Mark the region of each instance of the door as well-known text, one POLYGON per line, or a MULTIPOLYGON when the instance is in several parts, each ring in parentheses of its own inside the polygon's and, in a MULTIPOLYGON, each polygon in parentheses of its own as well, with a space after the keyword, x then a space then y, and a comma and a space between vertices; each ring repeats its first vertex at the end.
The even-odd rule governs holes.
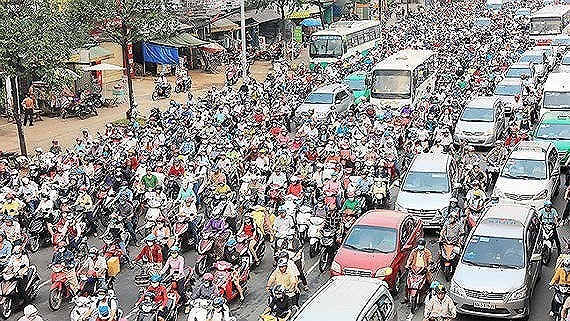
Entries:
POLYGON ((549 180, 548 195, 551 199, 553 196, 556 192, 558 188, 560 169, 560 164, 558 160, 558 153, 555 148, 551 148, 547 155, 547 167, 548 167, 547 171, 549 180))
POLYGON ((405 218, 400 227, 399 236, 399 249, 395 258, 393 266, 398 270, 394 272, 399 272, 399 269, 405 265, 409 254, 413 248, 415 240, 414 236, 418 233, 416 226, 416 222, 412 216, 409 216, 405 218))

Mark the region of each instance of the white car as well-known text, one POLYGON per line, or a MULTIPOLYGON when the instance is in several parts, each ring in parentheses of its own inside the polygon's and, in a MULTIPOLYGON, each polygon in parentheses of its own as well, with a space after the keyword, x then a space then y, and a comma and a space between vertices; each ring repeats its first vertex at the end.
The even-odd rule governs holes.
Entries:
POLYGON ((553 199, 558 190, 560 175, 560 165, 558 151, 552 143, 539 141, 522 141, 514 147, 514 148, 502 169, 498 178, 492 195, 499 198, 499 203, 507 203, 524 204, 533 206, 537 209, 543 207, 544 201, 553 199))
POLYGON ((516 78, 520 79, 521 75, 527 75, 530 79, 530 84, 532 85, 532 89, 535 89, 538 83, 538 77, 535 68, 534 64, 530 62, 516 62, 509 67, 505 73, 505 78, 516 78))
POLYGON ((557 72, 570 73, 570 52, 566 52, 562 57, 561 60, 560 65, 558 68, 557 72))
POLYGON ((538 79, 543 79, 546 77, 548 70, 548 60, 545 52, 541 51, 527 50, 521 56, 518 61, 521 62, 525 62, 532 63, 538 79))

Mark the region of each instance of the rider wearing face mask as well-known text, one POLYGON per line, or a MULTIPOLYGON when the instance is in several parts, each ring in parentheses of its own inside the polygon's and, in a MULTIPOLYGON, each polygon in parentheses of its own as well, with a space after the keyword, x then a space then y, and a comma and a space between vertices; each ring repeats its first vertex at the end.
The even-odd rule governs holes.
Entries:
POLYGON ((156 242, 156 236, 153 234, 149 234, 145 239, 145 245, 137 256, 134 261, 137 262, 142 259, 147 262, 156 264, 157 265, 161 265, 163 261, 162 249, 156 242))
POLYGON ((451 244, 457 245, 461 245, 465 231, 465 226, 459 222, 458 214, 454 213, 449 216, 448 221, 444 225, 440 233, 439 241, 440 243, 447 242, 451 244))
POLYGON ((198 288, 193 292, 191 297, 191 301, 198 299, 207 299, 209 300, 213 298, 218 294, 218 290, 217 286, 213 284, 214 276, 210 273, 205 273, 202 278, 202 282, 198 288))
POLYGON ((75 255, 70 250, 66 248, 65 242, 59 242, 54 253, 52 258, 51 265, 60 264, 64 266, 64 271, 71 291, 73 295, 77 293, 78 289, 78 281, 77 276, 75 270, 77 263, 75 259, 75 255))
POLYGON ((29 268, 30 264, 29 259, 27 255, 23 254, 21 246, 15 246, 12 251, 12 256, 8 260, 6 267, 6 269, 12 269, 18 281, 17 286, 17 290, 19 295, 27 302, 28 298, 25 294, 25 290, 28 279, 27 275, 29 268))
POLYGON ((97 289, 95 301, 91 308, 85 312, 84 317, 87 320, 94 312, 98 314, 94 321, 119 321, 116 319, 118 308, 118 303, 116 299, 110 295, 107 286, 103 285, 97 289))
MULTIPOLYGON (((431 251, 426 248, 426 243, 425 239, 421 238, 418 242, 417 247, 411 251, 406 264, 406 269, 420 268, 424 268, 425 270, 427 280, 427 284, 431 284, 431 274, 429 270, 430 267, 433 262, 432 255, 431 251)), ((409 299, 407 294, 402 302, 408 302, 409 299)), ((405 293, 408 293, 407 288, 405 293)))
MULTIPOLYGON (((150 277, 150 286, 146 289, 145 293, 154 293, 154 303, 158 305, 157 321, 165 321, 167 314, 168 316, 168 311, 167 302, 168 304, 167 290, 165 286, 161 284, 162 278, 159 274, 155 274, 150 277)), ((145 296, 144 295, 139 298, 135 306, 137 306, 144 300, 145 296)))
MULTIPOLYGON (((549 284, 550 286, 557 285, 562 285, 567 287, 570 286, 570 258, 565 258, 561 263, 559 267, 557 267, 553 276, 549 284)), ((558 311, 559 306, 555 299, 554 295, 551 304, 551 309, 550 314, 551 318, 554 314, 554 311, 558 311)))

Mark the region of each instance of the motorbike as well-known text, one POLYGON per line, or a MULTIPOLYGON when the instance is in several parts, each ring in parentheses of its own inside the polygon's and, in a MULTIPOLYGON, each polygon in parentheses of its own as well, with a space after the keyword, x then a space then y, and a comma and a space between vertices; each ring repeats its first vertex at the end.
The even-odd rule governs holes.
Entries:
POLYGON ((147 297, 145 297, 145 299, 141 302, 140 303, 138 307, 138 311, 135 320, 138 321, 155 321, 159 318, 157 317, 158 313, 158 305, 156 304, 147 297))
POLYGON ((555 321, 562 321, 562 315, 561 317, 562 309, 564 303, 569 296, 570 298, 570 286, 559 284, 553 286, 555 292, 552 299, 554 304, 553 305, 553 309, 554 315, 553 317, 555 321))
POLYGON ((247 260, 243 261, 241 266, 235 267, 230 263, 223 261, 219 261, 213 264, 215 270, 213 274, 214 275, 214 279, 213 283, 216 285, 219 291, 219 295, 225 297, 228 302, 233 300, 239 296, 239 294, 232 280, 232 273, 234 269, 238 269, 240 285, 241 285, 244 291, 246 291, 247 283, 249 276, 250 269, 249 268, 250 264, 247 260))
POLYGON ((313 209, 309 206, 303 205, 298 209, 296 217, 296 223, 299 236, 299 240, 303 243, 307 242, 308 236, 309 220, 312 216, 313 209))
POLYGON ((311 259, 316 256, 320 253, 321 249, 321 243, 320 241, 322 237, 322 231, 326 222, 325 219, 318 216, 311 216, 309 219, 309 225, 307 234, 309 239, 309 255, 311 259))
POLYGON ((387 208, 389 204, 389 194, 388 185, 387 179, 383 178, 375 178, 374 183, 371 187, 370 191, 372 195, 373 204, 373 208, 376 209, 387 208))
POLYGON ((151 97, 153 101, 157 100, 159 98, 170 98, 172 89, 172 86, 169 82, 165 85, 159 82, 155 82, 155 86, 151 97))
POLYGON ((495 164, 487 164, 487 165, 485 169, 486 174, 489 179, 488 186, 487 188, 490 189, 495 183, 498 177, 500 171, 500 167, 499 164, 493 165, 495 164))
POLYGON ((422 267, 413 267, 409 269, 407 280, 407 295, 409 299, 411 306, 411 313, 414 314, 418 310, 423 297, 427 294, 428 289, 427 280, 427 272, 426 268, 422 267))
POLYGON ((450 282, 458 262, 460 252, 461 248, 455 244, 451 242, 444 241, 440 245, 440 261, 443 271, 446 282, 450 282))
POLYGON ((209 315, 212 310, 212 301, 205 299, 196 299, 190 302, 190 304, 192 307, 188 315, 187 321, 206 321, 209 315))
POLYGON ((28 270, 25 276, 27 280, 24 293, 22 294, 18 293, 17 286, 19 280, 16 278, 15 271, 10 267, 5 269, 2 273, 2 279, 0 283, 0 317, 5 320, 10 318, 10 317, 14 311, 14 307, 23 304, 26 298, 30 302, 36 298, 39 292, 40 280, 35 266, 31 265, 28 270))
POLYGON ((319 271, 323 272, 328 269, 331 265, 335 255, 339 247, 339 243, 337 239, 337 230, 330 228, 325 228, 322 232, 322 237, 320 240, 322 250, 320 256, 318 266, 319 264, 319 271))
POLYGON ((78 296, 73 299, 73 302, 76 304, 73 308, 70 313, 70 320, 73 321, 87 321, 90 319, 90 315, 88 318, 83 318, 86 312, 90 309, 93 302, 92 298, 88 297, 80 296, 78 296))
POLYGON ((187 77, 177 77, 175 87, 175 93, 187 92, 191 87, 191 82, 189 78, 187 77))
POLYGON ((469 228, 473 228, 477 223, 479 219, 480 218, 484 208, 484 203, 480 201, 478 206, 471 204, 470 204, 466 210, 467 216, 467 220, 468 226, 469 228))
MULTIPOLYGON (((253 268, 254 265, 254 258, 249 248, 249 238, 246 234, 241 234, 236 237, 237 244, 236 245, 236 249, 242 258, 246 258, 251 264, 253 268)), ((265 252, 265 244, 264 240, 260 238, 257 242, 254 249, 260 262, 261 262, 264 256, 265 252)), ((258 228, 258 235, 262 235, 261 231, 258 228)))
POLYGON ((190 237, 191 230, 189 229, 190 221, 187 220, 192 220, 195 225, 197 230, 201 229, 203 221, 203 216, 197 215, 193 218, 188 218, 183 220, 181 219, 176 220, 172 227, 173 231, 173 234, 175 238, 175 242, 183 251, 187 251, 195 246, 193 238, 190 237))
POLYGON ((77 117, 83 120, 91 116, 97 116, 98 113, 92 101, 88 100, 85 102, 77 102, 66 105, 61 112, 61 118, 64 119, 70 117, 77 117))
POLYGON ((216 241, 218 237, 225 237, 226 241, 229 236, 229 232, 219 236, 216 232, 204 232, 200 241, 197 250, 198 254, 196 258, 195 266, 195 270, 197 274, 201 276, 206 273, 208 269, 215 260, 214 256, 214 248, 216 241))
POLYGON ((37 252, 40 248, 42 246, 49 243, 50 237, 49 231, 47 227, 47 224, 52 216, 49 212, 44 212, 36 211, 33 216, 28 226, 27 231, 29 236, 28 243, 28 249, 33 253, 37 252))
POLYGON ((67 276, 65 271, 66 267, 62 264, 55 264, 50 268, 52 269, 51 280, 51 284, 48 304, 51 310, 54 311, 60 310, 63 299, 70 299, 72 295, 72 292, 68 284, 67 276))
POLYGON ((548 223, 543 225, 543 230, 542 228, 543 236, 542 262, 543 265, 548 265, 551 261, 554 238, 554 230, 557 226, 553 223, 548 223))

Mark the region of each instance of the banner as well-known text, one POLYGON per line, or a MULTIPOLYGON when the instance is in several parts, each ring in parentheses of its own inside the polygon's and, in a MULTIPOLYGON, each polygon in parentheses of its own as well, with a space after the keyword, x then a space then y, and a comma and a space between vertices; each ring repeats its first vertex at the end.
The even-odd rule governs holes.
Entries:
POLYGON ((143 45, 143 56, 145 62, 150 62, 169 65, 178 65, 179 61, 178 48, 159 45, 144 42, 143 45))

